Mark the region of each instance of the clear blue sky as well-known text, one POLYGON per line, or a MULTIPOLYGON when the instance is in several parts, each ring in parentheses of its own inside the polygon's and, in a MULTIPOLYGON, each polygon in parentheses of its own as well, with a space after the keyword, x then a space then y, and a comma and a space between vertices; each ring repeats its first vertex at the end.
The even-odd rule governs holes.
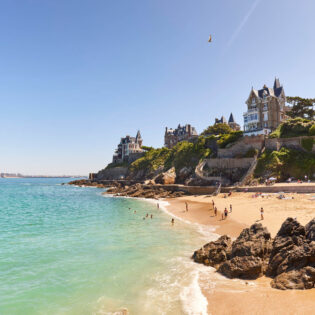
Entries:
POLYGON ((165 127, 174 127, 180 124, 191 123, 200 132, 214 121, 215 116, 229 115, 232 110, 237 121, 242 124, 242 114, 245 110, 245 101, 252 87, 261 88, 263 84, 272 85, 275 76, 279 77, 287 96, 315 97, 315 0, 309 0, 195 0, 10 0, 1 0, 0 7, 0 99, 1 112, 0 137, 1 141, 0 162, 0 171, 19 172, 26 174, 84 174, 101 169, 108 163, 121 136, 136 134, 137 129, 141 130, 145 145, 162 146, 165 127), (213 36, 213 44, 206 43, 210 32, 213 36))

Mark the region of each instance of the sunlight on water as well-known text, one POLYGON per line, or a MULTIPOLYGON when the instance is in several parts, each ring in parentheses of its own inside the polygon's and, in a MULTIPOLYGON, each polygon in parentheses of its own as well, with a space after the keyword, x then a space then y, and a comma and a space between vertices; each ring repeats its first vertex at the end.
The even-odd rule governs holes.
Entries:
POLYGON ((125 308, 132 314, 205 314, 206 304, 196 281, 198 265, 191 263, 190 257, 193 251, 204 243, 202 236, 195 228, 177 220, 175 226, 171 226, 169 216, 157 208, 154 203, 130 199, 102 196, 103 189, 73 187, 75 186, 60 185, 63 179, 0 179, 0 231, 0 314, 110 314, 125 308), (146 213, 153 214, 153 219, 142 220, 146 213), (192 303, 186 303, 190 298, 192 303))

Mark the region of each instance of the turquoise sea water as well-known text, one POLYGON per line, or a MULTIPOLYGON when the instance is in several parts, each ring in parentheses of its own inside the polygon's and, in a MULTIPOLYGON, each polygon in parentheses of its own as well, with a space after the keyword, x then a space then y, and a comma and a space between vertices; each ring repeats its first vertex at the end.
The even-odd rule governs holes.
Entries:
POLYGON ((60 184, 67 179, 0 179, 0 314, 113 314, 124 307, 132 314, 206 314, 206 303, 198 286, 197 279, 199 266, 191 262, 189 258, 194 250, 204 244, 204 238, 197 228, 176 220, 173 228, 170 223, 170 216, 157 209, 156 203, 131 199, 102 196, 103 189, 77 187, 60 184), (153 214, 153 219, 142 220, 146 213, 153 214))

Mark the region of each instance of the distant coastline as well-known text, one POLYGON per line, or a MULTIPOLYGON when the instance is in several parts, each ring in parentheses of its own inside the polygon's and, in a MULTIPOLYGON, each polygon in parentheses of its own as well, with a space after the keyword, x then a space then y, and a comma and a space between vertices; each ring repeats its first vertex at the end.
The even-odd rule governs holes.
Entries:
POLYGON ((87 178, 87 176, 79 175, 41 175, 24 175, 17 173, 18 174, 12 173, 0 173, 0 178, 9 178, 7 179, 14 178, 87 178))

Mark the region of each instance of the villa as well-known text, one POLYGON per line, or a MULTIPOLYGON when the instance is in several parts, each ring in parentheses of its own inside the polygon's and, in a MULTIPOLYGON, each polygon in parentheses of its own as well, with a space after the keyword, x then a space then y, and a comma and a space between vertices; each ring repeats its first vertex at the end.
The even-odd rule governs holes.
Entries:
POLYGON ((247 111, 243 113, 244 121, 244 135, 258 135, 262 134, 267 135, 278 127, 280 123, 287 119, 286 113, 287 107, 285 106, 286 98, 283 87, 280 82, 276 77, 273 88, 269 88, 265 85, 259 90, 252 89, 248 98, 246 102, 247 106, 247 111))
POLYGON ((197 133, 196 129, 189 124, 184 125, 186 126, 181 126, 180 123, 176 129, 168 128, 166 126, 164 139, 165 147, 166 147, 170 149, 176 145, 179 142, 186 140, 186 141, 191 140, 194 138, 198 137, 198 133, 197 133))
POLYGON ((142 148, 142 145, 143 141, 141 136, 140 131, 138 131, 136 137, 132 137, 128 135, 126 137, 122 138, 113 156, 113 163, 121 163, 126 162, 130 163, 139 158, 143 155, 144 151, 142 148))

